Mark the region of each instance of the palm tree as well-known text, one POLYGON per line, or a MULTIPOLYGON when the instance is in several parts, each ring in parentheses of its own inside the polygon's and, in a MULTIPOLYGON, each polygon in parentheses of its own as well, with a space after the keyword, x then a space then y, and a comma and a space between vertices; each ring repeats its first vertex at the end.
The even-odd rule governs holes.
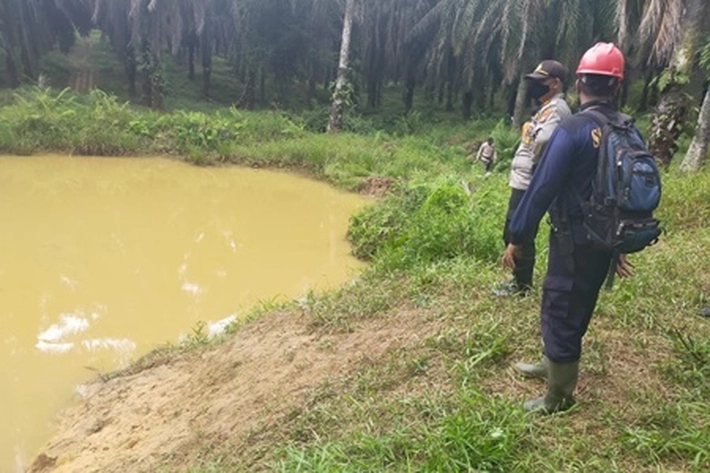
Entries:
POLYGON ((169 1, 149 0, 91 0, 93 4, 93 21, 112 44, 115 52, 124 66, 129 83, 129 92, 134 96, 136 92, 136 82, 140 74, 145 104, 157 109, 162 108, 164 83, 162 58, 165 53, 176 54, 186 43, 192 47, 199 45, 203 68, 203 90, 206 96, 209 92, 213 38, 215 17, 214 6, 217 0, 173 0, 169 1))
POLYGON ((5 55, 5 63, 11 87, 17 87, 20 83, 20 75, 16 57, 19 40, 17 37, 17 17, 16 2, 8 0, 0 0, 0 46, 3 50, 5 55))
POLYGON ((570 64, 595 40, 611 36, 610 21, 614 13, 612 0, 590 2, 582 0, 502 0, 494 2, 483 0, 440 0, 414 29, 422 33, 435 24, 437 33, 428 53, 428 70, 438 83, 447 82, 450 96, 464 90, 465 104, 470 104, 474 95, 484 96, 486 86, 492 89, 502 83, 512 90, 511 111, 516 127, 522 121, 526 89, 523 77, 541 59, 554 57, 570 64))
MULTIPOLYGON (((406 111, 411 110, 414 89, 429 42, 425 36, 413 37, 410 33, 413 28, 432 7, 436 4, 436 0, 365 0, 364 5, 365 18, 361 21, 360 45, 359 49, 363 62, 363 71, 369 107, 374 108, 380 105, 383 87, 386 81, 404 82, 406 90, 404 98, 406 111)), ((433 38, 433 34, 428 34, 429 41, 433 38)))
POLYGON ((348 72, 350 52, 350 45, 354 14, 355 6, 355 0, 347 0, 343 22, 342 35, 337 77, 334 91, 330 118, 327 130, 332 133, 336 133, 342 130, 343 124, 343 117, 345 105, 349 98, 348 83, 348 72))
POLYGON ((617 20, 619 25, 620 41, 627 46, 627 50, 635 51, 635 61, 645 62, 646 67, 659 67, 665 69, 657 80, 662 95, 655 112, 649 139, 649 148, 662 166, 668 167, 678 147, 677 141, 685 126, 691 109, 690 97, 686 92, 686 87, 697 63, 695 59, 703 32, 708 26, 708 16, 710 16, 710 4, 704 0, 645 0, 635 7, 636 0, 624 0, 620 5, 617 20), (636 34, 632 34, 631 26, 638 24, 636 34), (637 42, 627 40, 627 38, 637 36, 637 42))
POLYGON ((90 17, 89 10, 81 0, 0 0, 0 47, 5 51, 5 61, 11 85, 16 86, 23 80, 37 80, 37 64, 40 57, 58 44, 63 51, 67 51, 75 41, 77 31, 83 34, 87 33, 90 25, 90 17))
POLYGON ((136 97, 137 64, 136 49, 132 39, 131 27, 129 17, 129 2, 125 0, 93 0, 93 21, 102 33, 109 41, 113 48, 114 52, 123 66, 128 80, 129 93, 132 97, 136 97))
MULTIPOLYGON (((704 165, 707 160, 708 150, 710 146, 710 86, 706 85, 706 90, 695 130, 695 133, 685 157, 680 166, 680 170, 684 172, 698 171, 704 165)), ((700 64, 706 73, 705 77, 706 81, 710 81, 710 41, 700 50, 700 64)))
POLYGON ((680 169, 683 172, 687 172, 698 171, 704 165, 707 160, 708 150, 710 142, 710 90, 709 88, 704 97, 695 131, 695 134, 685 157, 681 164, 680 169))

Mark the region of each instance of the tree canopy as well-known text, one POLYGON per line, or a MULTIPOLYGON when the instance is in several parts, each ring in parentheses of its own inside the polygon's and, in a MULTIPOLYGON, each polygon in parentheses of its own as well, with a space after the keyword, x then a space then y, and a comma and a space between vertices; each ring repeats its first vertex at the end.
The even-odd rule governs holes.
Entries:
MULTIPOLYGON (((460 109, 464 118, 491 111, 495 102, 518 122, 524 107, 523 74, 544 58, 555 58, 572 68, 583 52, 597 41, 614 41, 622 47, 628 59, 627 84, 643 78, 645 85, 641 108, 646 107, 650 88, 674 90, 674 85, 690 83, 690 93, 699 106, 708 74, 700 65, 699 55, 710 24, 709 2, 701 0, 413 0, 354 0, 351 51, 347 71, 350 97, 372 108, 380 106, 384 88, 391 83, 402 86, 405 111, 412 110, 415 92, 440 101, 449 110, 460 109), (674 77, 661 72, 669 67, 674 77)), ((250 108, 285 102, 296 95, 308 107, 321 89, 329 98, 338 70, 346 0, 0 0, 0 47, 8 86, 37 80, 37 59, 53 48, 69 49, 77 36, 95 28, 107 39, 125 70, 130 92, 141 96, 146 104, 160 109, 164 92, 163 63, 166 56, 178 59, 192 80, 200 74, 204 96, 210 96, 213 59, 218 56, 233 68, 233 81, 241 86, 240 107, 250 108)))

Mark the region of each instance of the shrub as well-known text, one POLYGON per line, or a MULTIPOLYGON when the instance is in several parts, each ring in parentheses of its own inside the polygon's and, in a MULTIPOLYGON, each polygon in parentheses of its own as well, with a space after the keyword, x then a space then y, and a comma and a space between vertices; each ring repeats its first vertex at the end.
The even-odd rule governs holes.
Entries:
POLYGON ((420 264, 427 264, 440 260, 468 256, 489 262, 497 259, 499 252, 499 220, 503 218, 502 197, 492 195, 499 190, 483 186, 472 192, 468 183, 453 175, 449 175, 432 182, 415 182, 405 186, 383 201, 381 205, 367 208, 352 217, 348 236, 354 247, 354 252, 357 256, 375 260, 392 267, 410 267, 420 264))

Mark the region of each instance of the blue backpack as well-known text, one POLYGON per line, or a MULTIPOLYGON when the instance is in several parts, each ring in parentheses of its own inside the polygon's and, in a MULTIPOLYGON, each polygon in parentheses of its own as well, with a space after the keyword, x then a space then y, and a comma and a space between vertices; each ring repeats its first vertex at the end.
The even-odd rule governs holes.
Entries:
POLYGON ((600 249, 611 252, 613 256, 607 281, 607 288, 611 287, 619 255, 638 252, 657 241, 662 232, 659 221, 653 217, 653 213, 660 203, 662 186, 660 174, 654 158, 648 150, 631 116, 618 113, 611 119, 601 112, 594 110, 588 110, 582 113, 589 115, 602 127, 596 176, 592 182, 592 195, 588 201, 582 200, 582 208, 584 215, 584 228, 592 245, 600 249))

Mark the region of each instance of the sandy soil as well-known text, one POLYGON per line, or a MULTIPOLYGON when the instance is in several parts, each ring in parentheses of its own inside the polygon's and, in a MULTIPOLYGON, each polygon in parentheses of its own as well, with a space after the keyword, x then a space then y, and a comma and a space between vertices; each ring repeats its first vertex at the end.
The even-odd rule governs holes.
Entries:
POLYGON ((238 438, 246 438, 257 428, 285 417, 326 381, 339 379, 353 369, 365 357, 375 359, 393 348, 406 345, 435 327, 424 318, 403 316, 395 320, 372 320, 367 325, 349 333, 319 336, 309 329, 302 316, 292 313, 275 313, 247 326, 233 338, 219 346, 177 354, 158 354, 147 358, 131 370, 98 380, 88 386, 84 398, 64 413, 55 437, 48 442, 28 471, 36 472, 118 472, 181 471, 194 460, 199 452, 193 447, 205 439, 229 438, 233 445, 238 438))

